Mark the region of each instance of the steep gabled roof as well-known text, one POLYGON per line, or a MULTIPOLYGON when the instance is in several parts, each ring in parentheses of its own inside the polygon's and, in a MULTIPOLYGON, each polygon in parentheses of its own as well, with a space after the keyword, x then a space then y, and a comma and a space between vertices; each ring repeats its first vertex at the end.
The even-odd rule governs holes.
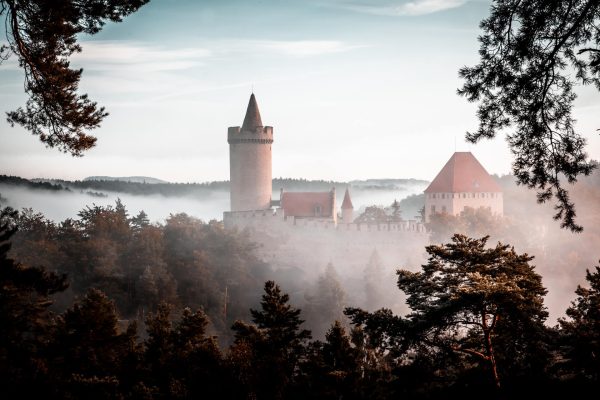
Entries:
POLYGON ((501 192, 502 190, 498 184, 487 172, 471 152, 455 152, 450 159, 427 188, 424 193, 439 193, 478 192, 501 192))
POLYGON ((284 216, 307 217, 332 217, 333 205, 334 198, 333 197, 332 192, 282 192, 281 205, 284 211, 284 216), (320 214, 316 213, 317 208, 320 208, 320 214))
POLYGON ((349 190, 347 189, 346 189, 343 201, 341 207, 341 209, 352 209, 354 208, 352 202, 350 198, 349 190))
POLYGON ((252 93, 249 102, 246 113, 241 130, 242 131, 253 131, 258 127, 262 128, 263 126, 261 118, 256 99, 254 93, 252 93))

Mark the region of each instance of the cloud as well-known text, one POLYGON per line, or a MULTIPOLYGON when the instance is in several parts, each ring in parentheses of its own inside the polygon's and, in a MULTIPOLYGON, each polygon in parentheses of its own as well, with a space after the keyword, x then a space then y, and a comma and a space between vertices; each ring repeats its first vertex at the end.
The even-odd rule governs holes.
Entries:
POLYGON ((349 10, 377 15, 400 16, 417 16, 429 14, 460 7, 470 0, 420 0, 404 1, 388 2, 376 4, 372 2, 367 3, 349 2, 345 1, 340 2, 336 2, 338 6, 349 10))
POLYGON ((82 46, 82 52, 71 56, 74 62, 83 64, 87 70, 98 70, 102 71, 113 70, 122 70, 126 68, 133 68, 139 72, 177 71, 202 65, 204 60, 211 56, 211 51, 205 48, 194 48, 166 49, 137 42, 121 41, 83 41, 82 46))
POLYGON ((364 45, 351 45, 340 41, 326 40, 301 40, 297 41, 261 41, 249 42, 259 49, 276 52, 284 55, 296 57, 303 57, 316 56, 335 53, 346 52, 357 48, 364 47, 364 45))
POLYGON ((83 65, 87 70, 98 71, 109 71, 129 69, 134 69, 138 72, 178 71, 204 65, 210 61, 217 58, 221 60, 226 56, 236 57, 246 54, 273 54, 294 57, 309 57, 348 51, 365 46, 334 40, 291 40, 293 41, 233 39, 234 40, 218 40, 203 44, 197 48, 167 49, 139 42, 121 41, 92 41, 82 42, 82 52, 74 54, 72 58, 75 63, 83 65))
MULTIPOLYGON (((73 68, 84 68, 84 76, 81 82, 81 91, 110 96, 114 101, 117 94, 119 104, 130 104, 134 100, 141 104, 150 100, 157 101, 181 97, 189 93, 217 90, 221 88, 249 85, 244 77, 236 82, 219 76, 221 66, 237 65, 241 59, 251 56, 264 57, 305 58, 345 52, 365 46, 337 40, 268 40, 246 39, 222 39, 199 42, 197 47, 189 47, 175 48, 137 41, 81 41, 82 52, 72 55, 73 68), (139 94, 144 94, 144 99, 139 101, 139 94), (213 79, 204 78, 208 73, 213 79)), ((255 77, 252 82, 258 83, 255 77)))

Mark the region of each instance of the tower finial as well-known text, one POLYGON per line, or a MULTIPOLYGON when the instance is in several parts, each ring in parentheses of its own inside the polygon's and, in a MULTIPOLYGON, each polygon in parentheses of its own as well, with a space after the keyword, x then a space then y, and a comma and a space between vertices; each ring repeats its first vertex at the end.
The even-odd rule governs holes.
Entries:
POLYGON ((263 126, 260 114, 254 93, 252 93, 249 102, 244 120, 242 126, 241 131, 253 131, 257 128, 262 128, 263 126))

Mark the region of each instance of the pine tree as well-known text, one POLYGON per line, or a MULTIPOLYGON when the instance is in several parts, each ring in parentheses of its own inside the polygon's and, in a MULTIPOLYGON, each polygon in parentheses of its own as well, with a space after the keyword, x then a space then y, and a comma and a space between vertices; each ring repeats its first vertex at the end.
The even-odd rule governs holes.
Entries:
POLYGON ((332 263, 328 263, 323 274, 320 275, 315 285, 310 294, 304 295, 308 301, 305 307, 308 322, 315 337, 323 338, 332 321, 336 320, 341 321, 345 319, 343 311, 346 306, 346 294, 339 280, 339 276, 335 268, 332 263))
POLYGON ((386 298, 386 293, 383 289, 384 285, 384 275, 381 257, 375 248, 372 252, 367 265, 364 270, 364 285, 366 301, 365 305, 368 310, 373 310, 383 307, 382 300, 386 298))
POLYGON ((222 357, 215 338, 206 336, 206 329, 209 321, 205 313, 201 309, 193 313, 189 308, 185 308, 179 321, 173 326, 171 319, 170 306, 163 303, 159 306, 158 311, 147 318, 146 323, 149 337, 146 342, 145 363, 149 373, 144 386, 152 392, 156 393, 165 398, 216 398, 225 391, 222 383, 225 375, 222 363, 222 357))
POLYGON ((6 22, 5 26, 8 45, 0 45, 0 63, 5 60, 13 53, 17 56, 19 66, 24 70, 25 82, 24 87, 28 98, 25 108, 20 107, 16 110, 8 113, 8 122, 12 125, 19 124, 36 136, 48 147, 56 147, 75 156, 80 156, 86 150, 94 146, 96 139, 85 131, 97 128, 107 114, 103 107, 97 108, 97 104, 89 100, 87 94, 78 94, 78 86, 83 69, 71 69, 69 59, 72 54, 81 51, 81 46, 77 42, 81 34, 94 34, 100 31, 107 20, 118 22, 124 17, 137 10, 150 0, 109 0, 86 2, 70 0, 57 1, 41 0, 0 0, 0 14, 6 22))
POLYGON ((8 398, 20 398, 37 397, 43 394, 46 386, 51 378, 48 374, 49 365, 45 355, 54 319, 49 310, 52 301, 50 296, 68 288, 66 276, 59 276, 40 267, 31 267, 22 264, 7 256, 11 246, 9 241, 18 228, 14 225, 18 218, 18 213, 10 208, 5 208, 0 211, 0 392, 8 398))
POLYGON ((56 360, 55 364, 63 376, 59 390, 65 390, 64 396, 78 398, 99 398, 115 397, 124 389, 121 382, 123 375, 129 375, 129 380, 135 380, 137 366, 129 364, 125 369, 126 361, 137 357, 139 350, 136 345, 137 333, 135 324, 130 324, 125 332, 120 333, 115 305, 104 293, 96 289, 90 289, 84 298, 74 304, 72 308, 66 311, 58 323, 56 336, 53 345, 53 354, 56 360))
POLYGON ((566 311, 567 318, 559 319, 560 327, 565 338, 566 346, 567 369, 576 375, 576 380, 589 384, 597 385, 600 381, 600 267, 596 266, 593 272, 586 270, 586 279, 589 287, 578 286, 575 292, 577 297, 566 311))
POLYGON ((233 368, 241 372, 240 381, 247 385, 246 389, 250 395, 255 395, 260 399, 280 399, 285 397, 286 390, 294 384, 294 378, 298 364, 304 355, 306 342, 311 336, 310 332, 299 327, 304 321, 300 319, 301 310, 293 308, 289 303, 289 295, 282 293, 279 287, 272 281, 267 281, 264 287, 265 293, 262 297, 261 310, 250 309, 254 324, 250 325, 240 321, 236 321, 232 328, 235 332, 235 341, 229 353, 234 355, 230 360, 233 368), (243 370, 238 367, 242 364, 251 365, 251 370, 243 370), (240 358, 240 354, 248 358, 240 358))
MULTIPOLYGON (((413 312, 409 316, 420 339, 443 350, 467 355, 484 366, 496 387, 501 387, 501 375, 515 374, 521 366, 514 359, 522 364, 531 363, 533 355, 540 351, 537 345, 538 337, 546 332, 543 324, 548 315, 542 301, 547 290, 542 286, 541 278, 529 263, 533 258, 525 254, 519 255, 510 246, 499 243, 493 248, 485 249, 487 238, 473 239, 457 234, 449 244, 428 246, 429 259, 420 272, 398 270, 398 287, 408 295, 407 302, 413 312), (506 368, 500 373, 500 367, 506 368)), ((536 374, 533 369, 524 372, 531 375, 536 374)))

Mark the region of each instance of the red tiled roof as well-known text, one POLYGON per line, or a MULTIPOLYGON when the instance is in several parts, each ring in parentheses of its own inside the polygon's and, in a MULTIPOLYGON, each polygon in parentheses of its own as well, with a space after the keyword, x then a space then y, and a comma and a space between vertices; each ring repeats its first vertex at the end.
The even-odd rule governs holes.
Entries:
POLYGON ((333 208, 333 196, 331 192, 283 192, 281 200, 281 205, 284 211, 284 216, 307 217, 331 217, 333 208), (316 212, 317 206, 320 206, 320 216, 316 212))
POLYGON ((353 205, 351 200, 350 197, 349 191, 350 190, 346 189, 343 201, 341 207, 341 209, 353 209, 353 205))
POLYGON ((449 160, 431 183, 425 190, 425 193, 438 193, 449 192, 453 193, 466 192, 501 192, 502 190, 498 184, 487 172, 474 156, 471 152, 455 152, 449 160))
POLYGON ((254 93, 252 93, 249 102, 246 113, 241 130, 242 131, 254 131, 258 127, 263 127, 263 126, 260 114, 254 93))

